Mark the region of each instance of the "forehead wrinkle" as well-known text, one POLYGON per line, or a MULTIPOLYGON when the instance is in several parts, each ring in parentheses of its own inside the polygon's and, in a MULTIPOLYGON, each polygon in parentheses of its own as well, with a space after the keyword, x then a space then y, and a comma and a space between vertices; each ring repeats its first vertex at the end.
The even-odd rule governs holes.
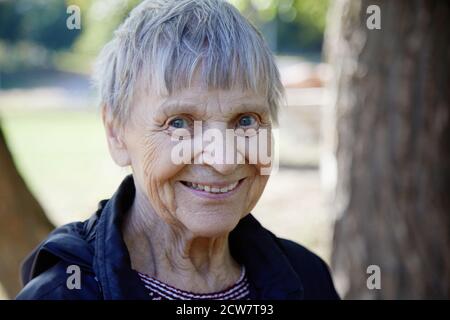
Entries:
POLYGON ((264 104, 252 103, 243 103, 233 106, 233 110, 237 113, 253 112, 258 113, 270 113, 269 107, 268 106, 264 104))
POLYGON ((243 102, 240 103, 235 103, 219 104, 220 111, 222 115, 229 117, 235 116, 239 114, 248 113, 253 113, 265 116, 270 116, 270 110, 268 106, 263 104, 243 102))
POLYGON ((214 91, 218 94, 214 96, 217 97, 217 102, 219 106, 219 110, 223 113, 228 113, 247 112, 251 111, 258 112, 270 112, 270 108, 266 100, 260 95, 256 93, 251 92, 241 91, 238 89, 233 89, 229 90, 220 90, 214 91))
POLYGON ((168 116, 178 114, 192 114, 200 116, 204 116, 206 113, 206 105, 203 103, 195 103, 191 101, 183 101, 181 97, 180 99, 171 99, 167 100, 158 107, 157 112, 161 112, 168 116))

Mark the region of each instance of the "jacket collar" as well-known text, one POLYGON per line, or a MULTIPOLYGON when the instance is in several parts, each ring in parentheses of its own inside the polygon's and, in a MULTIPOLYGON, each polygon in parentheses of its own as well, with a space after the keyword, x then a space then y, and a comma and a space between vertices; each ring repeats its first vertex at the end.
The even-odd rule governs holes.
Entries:
MULTIPOLYGON (((303 295, 303 288, 299 277, 292 267, 288 259, 282 250, 276 237, 263 227, 259 223, 250 213, 239 222, 236 228, 230 233, 229 240, 231 253, 235 259, 246 267, 248 277, 252 287, 251 291, 253 299, 301 299, 303 295)), ((126 177, 112 198, 103 205, 96 229, 94 268, 103 291, 104 299, 149 299, 148 294, 137 274, 131 268, 130 257, 122 236, 121 228, 125 215, 132 204, 135 194, 135 188, 133 179, 131 175, 126 177)))

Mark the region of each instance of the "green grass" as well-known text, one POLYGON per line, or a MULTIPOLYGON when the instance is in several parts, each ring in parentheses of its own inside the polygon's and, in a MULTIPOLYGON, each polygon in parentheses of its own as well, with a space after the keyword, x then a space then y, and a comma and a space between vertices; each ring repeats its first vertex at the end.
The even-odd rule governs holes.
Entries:
POLYGON ((19 170, 30 188, 44 207, 50 218, 57 224, 63 223, 87 217, 96 207, 97 202, 103 198, 109 197, 127 171, 116 166, 110 158, 104 136, 102 123, 97 112, 79 111, 39 110, 38 111, 8 112, 2 112, 2 126, 6 136, 8 144, 19 170))

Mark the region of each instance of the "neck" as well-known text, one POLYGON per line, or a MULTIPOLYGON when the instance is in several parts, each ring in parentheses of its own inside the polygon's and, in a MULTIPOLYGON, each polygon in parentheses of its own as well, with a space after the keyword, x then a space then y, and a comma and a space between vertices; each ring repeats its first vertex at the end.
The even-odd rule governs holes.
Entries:
POLYGON ((194 234, 182 226, 167 223, 157 214, 148 202, 146 196, 137 192, 134 202, 128 213, 122 229, 126 245, 130 254, 131 263, 134 270, 148 275, 168 284, 183 290, 199 293, 205 293, 223 290, 236 282, 240 274, 240 269, 238 265, 233 259, 230 253, 228 243, 228 234, 215 237, 202 237, 194 234))

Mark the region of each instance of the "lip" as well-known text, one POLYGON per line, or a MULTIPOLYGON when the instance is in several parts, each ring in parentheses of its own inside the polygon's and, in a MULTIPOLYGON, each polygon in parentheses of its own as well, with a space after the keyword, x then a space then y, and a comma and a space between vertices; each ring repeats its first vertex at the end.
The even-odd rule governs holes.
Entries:
MULTIPOLYGON (((224 193, 212 193, 204 191, 199 190, 195 190, 190 188, 179 181, 178 182, 180 185, 194 194, 199 197, 208 199, 219 200, 226 199, 234 195, 240 188, 246 178, 244 178, 239 180, 238 185, 232 190, 228 192, 224 193)), ((218 186, 226 186, 230 184, 228 183, 213 183, 213 185, 218 186)), ((209 185, 206 182, 205 185, 209 185)))

